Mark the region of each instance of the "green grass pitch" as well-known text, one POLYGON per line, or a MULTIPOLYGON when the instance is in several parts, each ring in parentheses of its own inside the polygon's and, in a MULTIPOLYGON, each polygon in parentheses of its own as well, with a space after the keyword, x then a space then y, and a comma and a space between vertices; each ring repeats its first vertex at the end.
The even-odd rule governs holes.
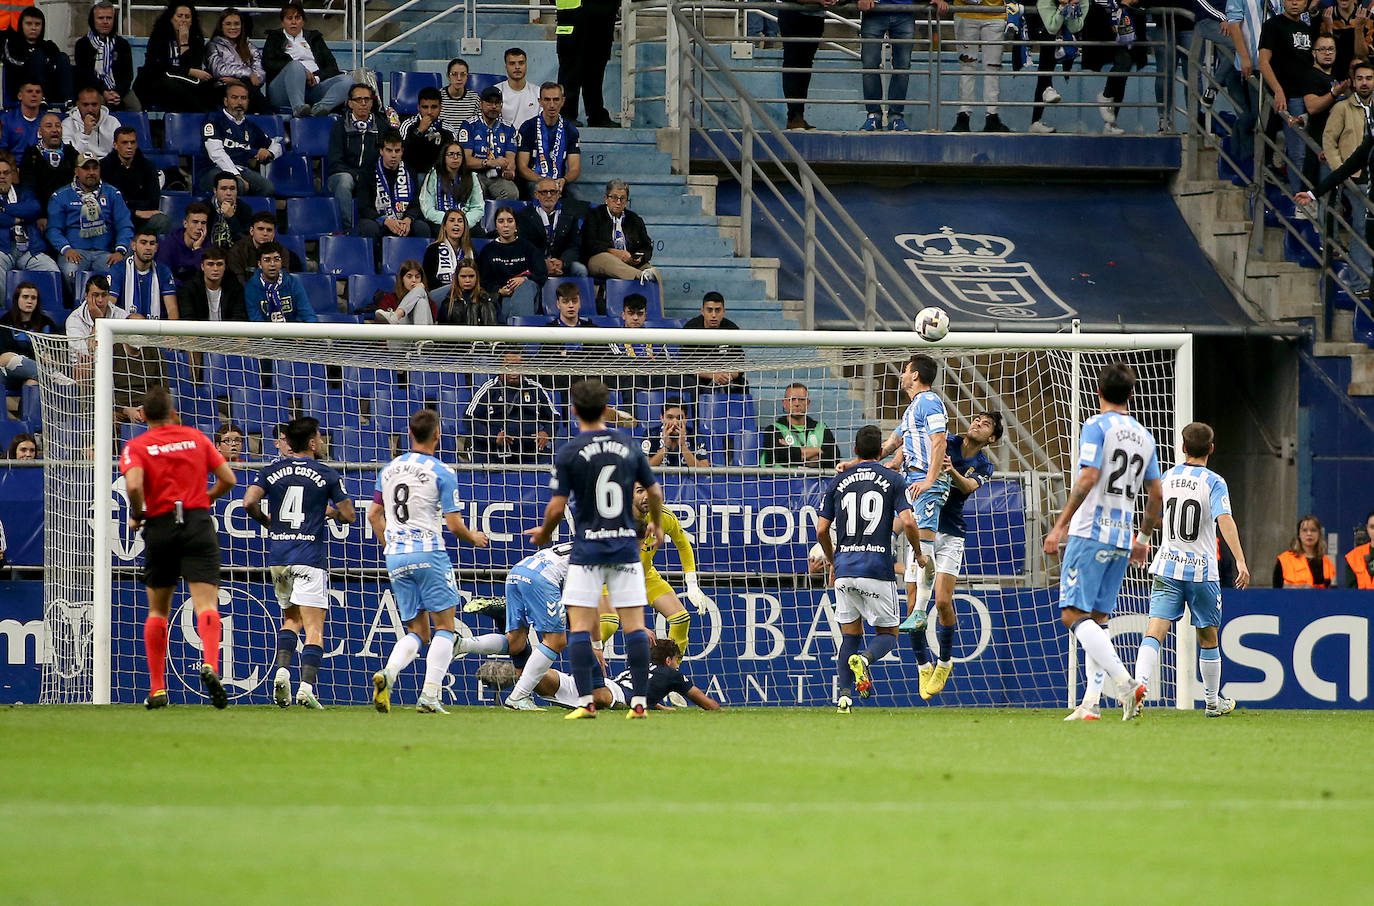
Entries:
POLYGON ((1064 724, 1062 711, 857 708, 850 716, 819 709, 659 713, 642 723, 603 713, 597 721, 564 722, 561 712, 519 714, 493 709, 456 709, 449 716, 343 708, 318 711, 177 706, 153 714, 134 708, 12 706, 0 710, 0 901, 7 904, 542 903, 989 903, 1366 904, 1374 900, 1374 713, 1241 711, 1220 720, 1155 708, 1130 725, 1108 710, 1101 724, 1064 724))

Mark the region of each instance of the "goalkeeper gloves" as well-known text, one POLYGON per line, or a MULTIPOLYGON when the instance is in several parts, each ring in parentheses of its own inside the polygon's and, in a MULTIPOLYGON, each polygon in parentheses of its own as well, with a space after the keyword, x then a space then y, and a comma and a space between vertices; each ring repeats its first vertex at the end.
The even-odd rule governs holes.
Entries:
POLYGON ((715 604, 712 598, 705 594, 700 587, 695 573, 686 573, 687 597, 698 611, 704 611, 709 608, 715 608, 715 604))

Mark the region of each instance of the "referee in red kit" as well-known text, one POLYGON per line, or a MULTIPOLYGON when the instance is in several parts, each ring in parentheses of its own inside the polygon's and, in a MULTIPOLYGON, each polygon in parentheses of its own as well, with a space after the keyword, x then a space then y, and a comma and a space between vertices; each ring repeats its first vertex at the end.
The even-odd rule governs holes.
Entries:
POLYGON ((229 701, 218 673, 222 621, 216 607, 222 560, 210 504, 236 486, 236 477, 212 441, 197 429, 181 425, 166 388, 155 386, 146 395, 142 410, 150 429, 124 444, 119 467, 125 478, 130 507, 129 524, 134 531, 143 530, 145 545, 144 581, 150 610, 144 628, 144 639, 152 690, 144 703, 148 710, 168 705, 165 681, 170 605, 177 581, 184 578, 188 585, 204 656, 199 678, 215 708, 224 709, 229 701), (207 491, 207 477, 214 474, 215 485, 207 491))

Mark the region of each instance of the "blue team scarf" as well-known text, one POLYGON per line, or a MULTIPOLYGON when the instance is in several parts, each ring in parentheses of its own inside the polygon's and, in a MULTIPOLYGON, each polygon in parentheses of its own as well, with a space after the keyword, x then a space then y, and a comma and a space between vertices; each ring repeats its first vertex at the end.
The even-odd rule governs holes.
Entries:
POLYGON ((269 283, 259 270, 259 277, 264 288, 265 298, 269 308, 269 320, 284 320, 284 305, 280 291, 283 280, 280 275, 276 283, 269 283))
POLYGON ((413 197, 413 189, 411 176, 404 162, 399 163, 396 173, 396 182, 394 194, 387 181, 385 167, 379 154, 376 165, 377 189, 377 206, 379 211, 389 217, 393 215, 399 217, 403 216, 413 197))
POLYGON ((564 119, 560 116, 551 136, 542 115, 536 119, 536 144, 534 158, 535 170, 541 177, 555 179, 562 177, 565 154, 566 126, 564 119))
POLYGON ((115 83, 113 69, 116 44, 113 36, 99 36, 91 29, 86 36, 95 51, 95 73, 108 90, 115 90, 115 83))

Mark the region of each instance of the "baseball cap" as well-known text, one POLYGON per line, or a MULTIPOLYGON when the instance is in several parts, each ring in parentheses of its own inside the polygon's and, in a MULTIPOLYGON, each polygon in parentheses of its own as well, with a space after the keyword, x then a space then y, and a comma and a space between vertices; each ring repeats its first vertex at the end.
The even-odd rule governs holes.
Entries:
POLYGON ((479 96, 480 100, 488 102, 503 101, 503 96, 501 90, 495 86, 489 86, 483 90, 479 96))
POLYGON ((100 163, 100 158, 94 155, 86 153, 78 153, 75 165, 77 167, 83 167, 91 163, 100 163))

